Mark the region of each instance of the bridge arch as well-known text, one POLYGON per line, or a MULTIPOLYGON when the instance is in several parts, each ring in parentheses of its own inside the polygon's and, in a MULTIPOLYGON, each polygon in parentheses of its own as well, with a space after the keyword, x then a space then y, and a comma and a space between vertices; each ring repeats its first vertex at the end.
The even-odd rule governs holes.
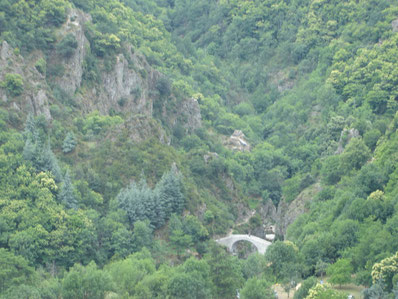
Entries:
POLYGON ((254 247, 258 249, 256 250, 263 255, 266 251, 269 245, 273 244, 272 243, 268 241, 258 237, 249 235, 229 235, 229 236, 215 240, 218 244, 226 246, 230 252, 233 252, 233 249, 236 243, 240 241, 247 241, 254 245, 254 247))

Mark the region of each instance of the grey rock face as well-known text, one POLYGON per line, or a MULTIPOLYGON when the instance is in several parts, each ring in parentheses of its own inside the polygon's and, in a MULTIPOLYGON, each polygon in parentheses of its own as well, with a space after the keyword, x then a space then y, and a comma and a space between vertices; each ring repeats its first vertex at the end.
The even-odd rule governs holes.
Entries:
POLYGON ((349 143, 349 142, 352 138, 356 138, 360 136, 359 132, 357 129, 353 128, 349 129, 344 129, 341 133, 340 139, 338 143, 338 147, 335 153, 336 154, 341 154, 344 150, 344 146, 349 143))
POLYGON ((200 109, 198 101, 194 98, 190 98, 183 101, 181 107, 181 117, 186 120, 183 126, 188 134, 199 128, 202 126, 200 109))
POLYGON ((155 88, 156 81, 160 77, 159 73, 148 66, 143 58, 133 54, 127 59, 122 53, 116 57, 116 63, 112 71, 102 75, 102 83, 103 89, 98 92, 98 101, 96 104, 97 109, 103 113, 109 113, 109 109, 113 108, 116 111, 127 111, 136 114, 142 114, 148 116, 152 116, 153 110, 153 98, 151 94, 155 88), (144 79, 142 74, 146 74, 144 79))
POLYGON ((84 59, 87 53, 89 43, 84 33, 84 24, 92 19, 90 16, 77 9, 71 9, 68 15, 67 22, 62 27, 58 33, 62 37, 71 34, 76 38, 77 43, 77 47, 73 54, 70 58, 64 58, 54 54, 50 63, 57 63, 61 62, 65 70, 63 76, 56 78, 55 81, 62 89, 72 96, 81 85, 82 80, 84 59))
POLYGON ((30 100, 33 110, 36 115, 42 114, 47 120, 51 120, 51 115, 49 109, 49 105, 47 96, 45 91, 41 89, 38 90, 38 91, 32 94, 29 94, 25 97, 30 100))
POLYGON ((226 146, 231 149, 244 152, 245 151, 250 151, 251 147, 249 143, 247 141, 244 134, 241 130, 235 130, 233 134, 231 135, 227 141, 226 146))
POLYGON ((393 32, 398 32, 398 19, 395 20, 391 22, 393 23, 391 23, 393 32))
MULTIPOLYGON (((158 137, 160 141, 166 144, 170 144, 171 138, 162 127, 159 121, 154 118, 153 107, 154 100, 159 98, 159 92, 156 85, 161 75, 157 70, 153 69, 142 55, 135 53, 130 45, 124 45, 123 53, 116 56, 112 67, 105 71, 105 61, 97 60, 101 70, 99 83, 95 83, 90 87, 81 88, 83 80, 84 62, 89 50, 89 42, 85 35, 84 24, 91 21, 91 16, 79 10, 73 8, 69 10, 67 22, 56 32, 58 43, 69 34, 74 36, 78 45, 70 57, 64 57, 54 50, 47 59, 47 66, 53 67, 58 65, 64 70, 60 76, 52 76, 47 78, 36 69, 35 62, 44 57, 43 53, 36 51, 24 58, 13 51, 6 41, 0 44, 0 82, 7 73, 15 73, 21 75, 24 81, 24 89, 23 94, 15 98, 8 95, 4 89, 0 87, 0 99, 9 105, 12 110, 18 108, 26 114, 32 112, 36 115, 43 114, 49 121, 51 117, 49 106, 52 95, 51 89, 46 81, 50 80, 71 96, 76 104, 85 114, 98 110, 101 114, 106 115, 116 112, 121 112, 126 120, 122 129, 127 129, 132 140, 139 142, 152 136, 158 137), (18 101, 14 106, 13 101, 18 101)), ((177 124, 182 125, 187 135, 201 126, 201 117, 199 104, 195 98, 182 99, 175 110, 163 109, 166 114, 162 116, 166 120, 166 124, 170 129, 177 124)), ((164 107, 177 99, 172 95, 162 103, 164 107)))
POLYGON ((0 88, 0 96, 5 102, 9 104, 10 109, 21 110, 27 113, 33 112, 36 115, 43 115, 48 120, 52 119, 49 108, 49 98, 47 92, 47 84, 44 78, 31 63, 27 62, 22 56, 15 54, 13 50, 6 41, 4 41, 0 46, 0 81, 4 80, 6 74, 10 73, 13 74, 18 74, 23 78, 24 84, 23 94, 15 98, 8 96, 3 88, 0 88))

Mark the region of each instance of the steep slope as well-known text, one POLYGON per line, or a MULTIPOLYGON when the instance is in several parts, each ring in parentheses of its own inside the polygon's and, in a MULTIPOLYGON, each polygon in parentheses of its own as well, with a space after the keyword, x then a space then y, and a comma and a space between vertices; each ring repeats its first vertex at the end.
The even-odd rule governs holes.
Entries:
POLYGON ((11 260, 7 271, 19 278, 13 281, 0 273, 1 291, 7 298, 21 297, 23 292, 33 294, 53 290, 56 297, 77 298, 83 289, 96 298, 110 296, 191 298, 231 298, 240 287, 243 294, 270 294, 269 284, 276 281, 291 287, 291 283, 345 265, 348 278, 353 274, 356 282, 372 287, 369 292, 392 293, 396 283, 396 267, 385 273, 372 265, 392 263, 398 243, 396 231, 398 202, 396 197, 397 89, 398 34, 396 28, 398 5, 393 1, 254 0, 208 1, 75 0, 37 1, 0 0, 0 127, 0 161, 2 182, 0 189, 0 260, 11 260), (253 256, 243 262, 231 257, 211 242, 211 238, 227 233, 235 222, 239 232, 263 236, 268 228, 275 225, 279 240, 269 247, 265 256, 253 256), (75 276, 91 282, 102 280, 101 287, 73 284, 75 276), (31 266, 45 268, 51 278, 34 271, 31 266), (131 273, 146 273, 138 278, 131 273))

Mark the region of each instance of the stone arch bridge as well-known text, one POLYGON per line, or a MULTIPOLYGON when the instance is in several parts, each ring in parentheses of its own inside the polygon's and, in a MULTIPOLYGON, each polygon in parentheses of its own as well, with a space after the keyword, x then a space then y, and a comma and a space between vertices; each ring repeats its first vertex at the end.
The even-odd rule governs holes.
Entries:
POLYGON ((254 245, 257 249, 257 251, 261 254, 265 254, 266 251, 268 246, 272 244, 271 242, 255 236, 241 234, 238 234, 234 235, 230 235, 226 237, 215 240, 218 244, 226 246, 230 252, 233 252, 234 246, 237 242, 242 241, 247 241, 254 245))

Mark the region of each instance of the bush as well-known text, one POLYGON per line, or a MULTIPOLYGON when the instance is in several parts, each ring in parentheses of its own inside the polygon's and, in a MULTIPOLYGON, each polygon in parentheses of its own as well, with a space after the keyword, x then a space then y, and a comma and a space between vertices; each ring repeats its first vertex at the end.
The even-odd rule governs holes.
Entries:
POLYGON ((171 84, 169 79, 165 77, 160 77, 156 84, 156 88, 158 89, 159 93, 162 97, 167 97, 170 95, 171 91, 171 84))
POLYGON ((74 53, 78 45, 77 41, 74 35, 72 34, 67 34, 58 44, 56 47, 56 51, 57 51, 59 55, 63 56, 65 58, 70 58, 74 53))
POLYGON ((365 133, 364 137, 364 141, 366 145, 367 146, 372 150, 374 150, 376 146, 378 140, 381 136, 382 135, 380 131, 377 129, 373 129, 365 133))
POLYGON ((6 89, 7 92, 12 96, 19 96, 23 91, 23 80, 20 74, 7 74, 5 75, 5 79, 2 83, 1 86, 6 89))
POLYGON ((46 61, 42 58, 41 58, 37 60, 35 64, 35 68, 42 74, 45 75, 46 73, 46 61))
POLYGON ((310 277, 308 278, 302 282, 301 286, 298 290, 294 295, 294 299, 303 299, 307 297, 310 289, 314 287, 317 283, 317 279, 314 277, 310 277))

